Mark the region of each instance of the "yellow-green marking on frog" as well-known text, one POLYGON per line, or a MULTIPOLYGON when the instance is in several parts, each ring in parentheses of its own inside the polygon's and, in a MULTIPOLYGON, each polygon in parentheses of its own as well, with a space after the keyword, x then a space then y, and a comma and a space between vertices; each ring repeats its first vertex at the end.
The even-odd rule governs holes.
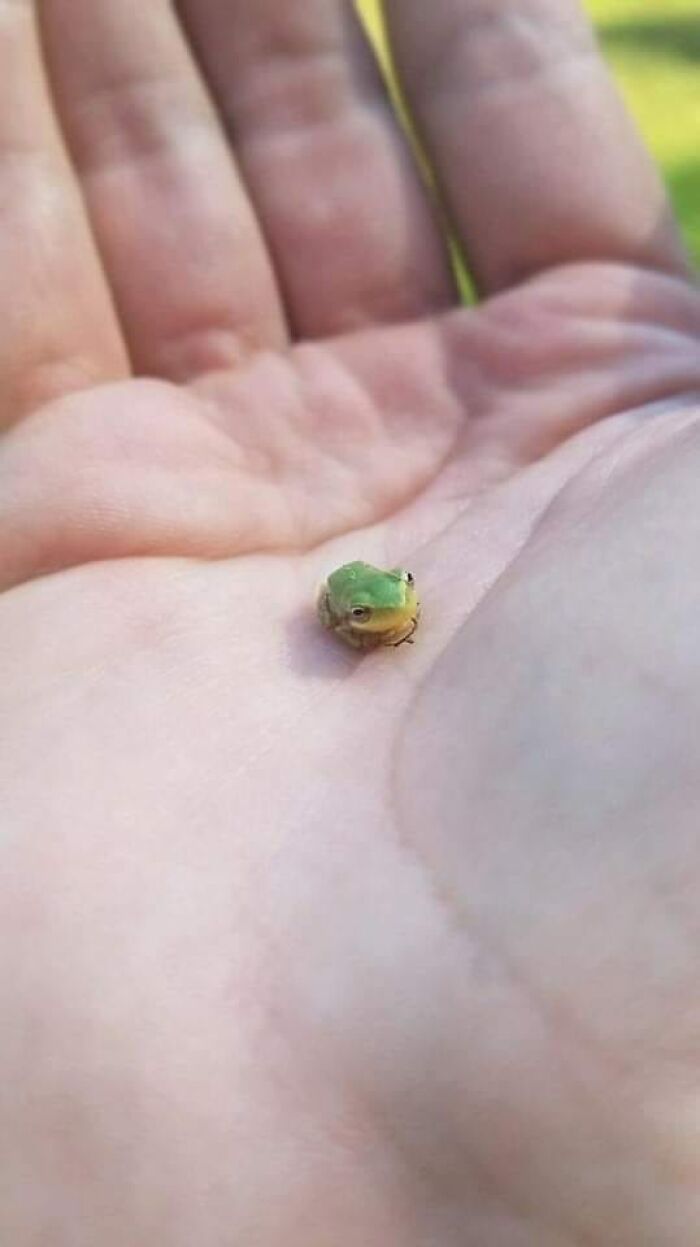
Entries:
POLYGON ((405 642, 411 643, 420 618, 420 606, 412 574, 401 567, 383 571, 363 562, 347 563, 334 571, 320 589, 317 602, 318 615, 323 626, 337 634, 346 644, 358 649, 367 649, 382 646, 398 646, 405 642))

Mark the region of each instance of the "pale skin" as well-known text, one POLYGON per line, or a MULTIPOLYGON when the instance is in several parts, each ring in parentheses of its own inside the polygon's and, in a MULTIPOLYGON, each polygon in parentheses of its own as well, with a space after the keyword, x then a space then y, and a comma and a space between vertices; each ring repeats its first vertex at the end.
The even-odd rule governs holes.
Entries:
POLYGON ((0 880, 0 1243, 26 1247, 646 1247, 696 1247, 700 1236, 699 1044, 700 722, 700 380, 698 303, 658 176, 619 103, 578 11, 568 0, 389 0, 388 15, 405 89, 482 302, 459 308, 438 224, 345 5, 328 0, 183 0, 178 7, 124 0, 0 3, 0 387, 0 783, 3 835, 0 880), (425 611, 417 643, 357 655, 318 625, 313 592, 331 569, 355 560, 413 571, 425 611))

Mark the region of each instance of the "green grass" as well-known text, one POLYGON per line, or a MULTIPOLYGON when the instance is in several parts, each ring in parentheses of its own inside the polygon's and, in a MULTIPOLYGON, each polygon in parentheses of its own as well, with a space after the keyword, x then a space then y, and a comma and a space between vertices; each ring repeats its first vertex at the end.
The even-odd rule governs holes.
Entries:
MULTIPOLYGON (((664 176, 690 250, 700 264, 700 14, 697 0, 587 0, 586 6, 596 26, 605 55, 625 100, 664 176)), ((381 49, 381 25, 377 0, 357 0, 358 5, 381 49)))
POLYGON ((624 97, 664 175, 690 249, 700 263, 700 15, 696 0, 590 0, 589 9, 596 23, 604 50, 624 97))

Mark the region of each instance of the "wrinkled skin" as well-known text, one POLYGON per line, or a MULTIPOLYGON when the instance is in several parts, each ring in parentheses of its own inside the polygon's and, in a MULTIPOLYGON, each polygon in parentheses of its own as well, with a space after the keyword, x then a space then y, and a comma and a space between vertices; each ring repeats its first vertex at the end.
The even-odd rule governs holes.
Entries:
POLYGON ((475 309, 457 308, 438 230, 353 33, 335 60, 296 40, 339 39, 335 5, 289 7, 314 19, 301 35, 273 4, 183 3, 181 16, 211 93, 237 135, 238 169, 175 33, 173 13, 119 0, 45 0, 42 33, 54 96, 42 96, 30 4, 0 7, 0 287, 3 444, 0 448, 0 779, 2 796, 0 1241, 14 1247, 385 1247, 695 1247, 700 1238, 698 891, 700 868, 700 385, 698 304, 655 176, 565 0, 521 4, 552 46, 506 16, 489 24, 467 0, 397 0, 388 6, 407 89, 484 301, 475 309), (352 558, 413 570, 424 607, 417 644, 360 656, 340 647, 315 621, 313 591, 329 570, 352 558), (62 131, 80 175, 90 220, 82 212, 57 134, 62 131), (221 63, 229 55, 241 92, 224 108, 221 63), (274 98, 285 100, 285 128, 255 113, 274 98), (578 158, 563 165, 555 138, 568 124, 578 158), (334 97, 343 63, 357 68, 341 108, 334 97))

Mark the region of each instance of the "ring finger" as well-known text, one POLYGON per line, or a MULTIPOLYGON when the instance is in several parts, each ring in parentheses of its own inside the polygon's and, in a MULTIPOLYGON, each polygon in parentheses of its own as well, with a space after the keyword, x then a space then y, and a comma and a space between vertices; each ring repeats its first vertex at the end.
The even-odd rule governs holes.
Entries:
POLYGON ((7 426, 38 405, 72 389, 124 375, 129 367, 121 334, 77 186, 56 124, 44 75, 33 4, 0 2, 0 323, 0 427, 7 426))
POLYGON ((82 185, 136 370, 180 381, 237 363, 243 353, 259 347, 280 346, 287 340, 284 316, 270 260, 250 201, 169 0, 43 0, 41 7, 44 40, 59 111, 82 185))
POLYGON ((431 202, 392 110, 371 53, 350 0, 179 0, 179 8, 231 135, 274 258, 291 325, 297 337, 321 337, 363 325, 416 317, 455 301, 455 292, 445 246, 431 202))

